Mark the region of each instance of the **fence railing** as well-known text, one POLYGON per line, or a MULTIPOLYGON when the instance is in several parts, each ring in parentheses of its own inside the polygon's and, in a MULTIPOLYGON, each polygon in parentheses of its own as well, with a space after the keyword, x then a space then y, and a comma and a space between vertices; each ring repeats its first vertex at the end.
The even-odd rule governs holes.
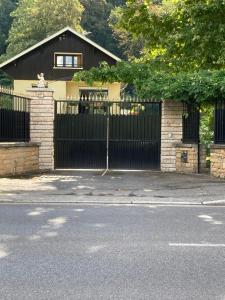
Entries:
POLYGON ((199 108, 190 104, 183 103, 183 135, 182 142, 185 143, 199 143, 199 135, 200 117, 200 113, 199 108))
POLYGON ((7 89, 3 87, 0 87, 0 142, 26 142, 30 140, 30 124, 29 103, 29 99, 25 97, 14 94, 13 89, 7 89))
POLYGON ((215 111, 214 136, 214 142, 218 144, 225 144, 225 101, 223 100, 217 100, 215 104, 215 111))
POLYGON ((130 102, 134 103, 135 102, 139 103, 146 102, 159 102, 159 103, 163 101, 153 99, 145 98, 141 98, 137 96, 134 95, 134 96, 123 94, 121 95, 117 98, 109 98, 108 93, 106 90, 100 90, 97 92, 93 92, 93 94, 90 90, 89 94, 87 89, 87 94, 82 93, 79 98, 74 98, 73 94, 72 96, 69 96, 68 94, 67 98, 62 98, 58 100, 63 101, 74 101, 93 102, 98 101, 121 102, 130 102))

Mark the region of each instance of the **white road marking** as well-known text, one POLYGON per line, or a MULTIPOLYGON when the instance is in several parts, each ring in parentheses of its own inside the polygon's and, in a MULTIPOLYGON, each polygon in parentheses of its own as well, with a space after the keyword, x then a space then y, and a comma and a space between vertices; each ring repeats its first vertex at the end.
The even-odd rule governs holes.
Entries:
POLYGON ((200 215, 197 217, 201 218, 206 219, 213 219, 211 216, 207 215, 200 215))
POLYGON ((213 221, 212 224, 217 225, 223 225, 223 222, 221 221, 213 221))
POLYGON ((5 250, 1 249, 0 250, 0 259, 5 257, 9 255, 5 250))
POLYGON ((169 243, 169 246, 178 247, 225 247, 225 244, 220 244, 204 243, 169 243))
POLYGON ((1 259, 9 255, 9 251, 8 253, 6 246, 4 244, 0 244, 0 259, 1 259))

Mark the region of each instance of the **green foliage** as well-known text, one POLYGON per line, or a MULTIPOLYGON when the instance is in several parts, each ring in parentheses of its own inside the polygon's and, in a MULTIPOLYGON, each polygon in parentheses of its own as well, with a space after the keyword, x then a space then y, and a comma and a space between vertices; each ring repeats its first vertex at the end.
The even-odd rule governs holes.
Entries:
POLYGON ((144 45, 144 41, 143 40, 139 38, 136 39, 132 36, 133 35, 123 28, 117 25, 119 22, 121 14, 122 8, 120 5, 112 10, 109 19, 109 25, 115 37, 118 42, 123 53, 126 58, 136 57, 140 57, 144 45))
POLYGON ((225 67, 225 1, 217 0, 165 0, 161 3, 157 1, 145 0, 146 1, 127 0, 126 5, 120 9, 118 20, 116 27, 129 33, 135 41, 138 39, 144 41, 143 57, 145 61, 152 61, 156 60, 162 69, 170 69, 176 72, 180 71, 206 69, 221 69, 225 67))
POLYGON ((12 26, 9 33, 8 42, 9 44, 7 48, 7 57, 11 56, 23 50, 36 43, 66 26, 70 26, 76 30, 81 32, 82 30, 80 24, 83 8, 78 0, 20 0, 17 8, 11 15, 13 18, 12 26))
POLYGON ((0 29, 1 27, 0 34, 0 55, 5 52, 7 44, 8 31, 9 31, 11 25, 12 19, 10 15, 11 12, 15 9, 17 0, 1 0, 0 3, 0 29))
POLYGON ((191 72, 181 72, 177 74, 165 72, 166 71, 157 71, 149 64, 145 64, 122 62, 120 62, 113 66, 110 66, 104 63, 98 68, 92 68, 91 70, 79 72, 74 75, 74 80, 79 81, 81 80, 91 84, 95 82, 121 82, 134 85, 137 95, 145 99, 152 98, 150 99, 161 100, 168 99, 178 101, 190 102, 194 104, 204 103, 209 103, 214 101, 217 99, 225 99, 225 71, 221 70, 207 71, 204 70, 191 72))
POLYGON ((213 142, 214 134, 214 106, 212 105, 204 105, 201 109, 201 118, 200 133, 200 137, 201 143, 205 145, 208 150, 210 144, 213 142))
POLYGON ((82 18, 81 24, 84 29, 88 32, 88 37, 92 39, 99 44, 115 54, 123 58, 123 54, 120 48, 117 40, 114 36, 112 30, 109 25, 108 21, 111 11, 115 5, 119 5, 125 1, 99 0, 98 1, 92 0, 80 0, 85 9, 83 13, 82 18))
POLYGON ((153 93, 158 92, 162 96, 161 99, 170 99, 189 102, 196 103, 210 102, 216 99, 225 99, 225 71, 208 71, 200 70, 202 71, 189 72, 174 74, 164 72, 158 73, 152 73, 142 87, 140 85, 139 90, 143 89, 142 93, 147 95, 153 93))
POLYGON ((0 97, 0 108, 9 109, 13 109, 13 96, 5 94, 1 94, 0 97))
POLYGON ((96 67, 92 68, 88 71, 83 71, 79 72, 74 75, 74 80, 77 81, 84 81, 91 85, 95 82, 99 82, 103 83, 108 82, 112 83, 113 82, 121 82, 133 84, 135 77, 136 79, 136 75, 134 72, 134 68, 138 65, 132 65, 128 63, 121 61, 123 62, 118 62, 116 65, 110 66, 105 62, 101 63, 100 67, 96 67))
POLYGON ((107 2, 111 4, 113 7, 120 6, 124 5, 126 1, 127 0, 108 0, 107 2))
POLYGON ((11 78, 1 70, 0 71, 0 86, 2 86, 11 87, 12 85, 12 78, 11 78))
MULTIPOLYGON (((125 44, 132 49, 137 43, 139 47, 139 53, 142 52, 142 57, 145 50, 148 52, 148 56, 145 54, 145 60, 155 58, 159 54, 161 54, 159 50, 162 47, 158 45, 159 41, 164 39, 164 36, 162 34, 162 26, 161 21, 162 17, 162 12, 161 5, 159 5, 153 1, 148 0, 144 1, 126 0, 126 6, 120 7, 116 10, 112 12, 112 16, 114 17, 115 21, 111 23, 114 30, 115 34, 119 35, 121 32, 125 36, 127 33, 127 39, 121 41, 122 45, 125 44)), ((133 50, 133 55, 135 55, 135 50, 133 50)), ((164 21, 166 18, 165 14, 164 21)))

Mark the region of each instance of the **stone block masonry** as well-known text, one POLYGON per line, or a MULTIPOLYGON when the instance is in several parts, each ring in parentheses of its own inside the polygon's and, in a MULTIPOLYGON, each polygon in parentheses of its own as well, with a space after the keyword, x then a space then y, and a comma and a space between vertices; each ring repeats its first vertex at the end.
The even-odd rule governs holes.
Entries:
POLYGON ((198 173, 198 145, 196 144, 183 144, 181 143, 176 145, 176 171, 179 173, 191 174, 192 173, 198 173))
POLYGON ((0 177, 6 176, 10 176, 36 172, 39 170, 39 145, 34 143, 0 143, 0 177))
POLYGON ((162 110, 161 133, 161 170, 167 172, 176 172, 176 151, 175 144, 180 143, 182 139, 182 122, 183 106, 181 102, 172 101, 163 101, 162 106, 162 110))
POLYGON ((39 154, 39 166, 40 170, 54 170, 54 143, 53 139, 54 133, 54 107, 53 90, 45 88, 33 88, 28 90, 28 92, 31 98, 30 103, 30 134, 31 142, 35 142, 40 143, 39 154))
POLYGON ((201 173, 209 173, 209 167, 207 167, 207 151, 205 146, 201 144, 199 147, 199 150, 198 149, 198 144, 184 144, 180 143, 176 145, 176 171, 179 173, 184 173, 188 174, 193 173, 198 173, 198 171, 201 173), (184 155, 187 154, 187 161, 185 162, 183 158, 183 154, 184 155), (200 151, 199 155, 198 152, 199 151, 200 151), (198 161, 199 158, 199 163, 198 161))
POLYGON ((210 171, 211 175, 217 177, 221 178, 225 178, 225 144, 213 144, 212 146, 211 144, 210 158, 211 164, 210 171))

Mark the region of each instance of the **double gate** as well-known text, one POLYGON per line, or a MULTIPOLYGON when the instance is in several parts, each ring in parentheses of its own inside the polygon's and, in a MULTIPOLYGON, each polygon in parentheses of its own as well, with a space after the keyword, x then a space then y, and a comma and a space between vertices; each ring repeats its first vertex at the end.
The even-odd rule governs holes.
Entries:
POLYGON ((113 169, 159 169, 160 165, 161 113, 161 104, 157 102, 127 102, 97 101, 56 101, 55 106, 55 168, 64 169, 104 169, 108 168, 113 169))

